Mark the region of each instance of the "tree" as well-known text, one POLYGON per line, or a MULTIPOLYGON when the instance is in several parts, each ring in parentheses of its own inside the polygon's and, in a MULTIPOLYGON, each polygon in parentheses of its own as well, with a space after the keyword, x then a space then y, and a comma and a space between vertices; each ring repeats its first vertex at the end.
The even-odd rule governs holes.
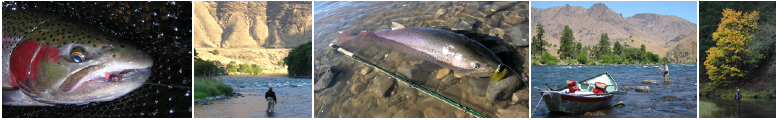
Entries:
POLYGON ((216 49, 214 49, 212 53, 215 55, 218 55, 219 53, 220 52, 216 49))
POLYGON ((581 53, 582 53, 583 49, 582 47, 583 47, 581 43, 577 42, 577 44, 575 48, 575 53, 578 53, 576 54, 581 53))
POLYGON ((250 65, 243 63, 241 64, 239 64, 239 66, 238 71, 242 73, 250 73, 250 74, 254 72, 252 71, 253 69, 250 65))
POLYGON ((545 52, 548 51, 543 47, 547 46, 548 43, 543 39, 543 35, 545 32, 543 28, 544 26, 539 23, 537 25, 537 33, 532 39, 532 49, 533 55, 540 55, 545 52))
POLYGON ((718 26, 717 30, 712 34, 712 38, 716 41, 716 46, 710 48, 707 52, 707 58, 704 64, 707 70, 707 74, 712 82, 709 84, 716 86, 726 86, 737 81, 741 78, 745 77, 747 70, 757 67, 756 62, 759 59, 763 59, 763 55, 753 56, 752 51, 748 49, 746 43, 750 43, 754 37, 751 33, 755 31, 757 26, 758 12, 744 13, 730 9, 724 9, 720 24, 718 26))
POLYGON ((642 44, 637 54, 638 60, 643 61, 645 61, 646 57, 645 58, 646 48, 644 44, 642 44))
POLYGON ((653 53, 654 52, 646 52, 644 56, 645 56, 646 59, 644 60, 646 60, 645 63, 657 63, 659 59, 659 56, 658 55, 653 53))
POLYGON ((578 53, 577 56, 577 58, 576 58, 578 62, 582 64, 586 64, 590 62, 590 58, 589 60, 587 56, 585 53, 578 53))
POLYGON ((660 61, 662 63, 670 63, 669 59, 667 57, 663 57, 660 61))
POLYGON ((614 46, 612 52, 616 55, 622 55, 623 53, 623 47, 617 40, 614 44, 614 46))
POLYGON ((262 69, 261 67, 256 64, 252 64, 253 71, 252 69, 253 73, 251 74, 261 74, 263 70, 262 69))
POLYGON ((558 53, 560 55, 559 57, 563 59, 568 58, 574 58, 574 53, 573 49, 574 49, 573 45, 573 41, 575 38, 572 31, 567 24, 566 26, 565 24, 564 29, 561 33, 562 35, 560 38, 560 47, 558 53))
POLYGON ((600 59, 602 57, 600 56, 611 54, 609 41, 608 34, 606 33, 602 33, 601 35, 601 39, 599 41, 599 46, 597 55, 600 59))
POLYGON ((211 76, 216 74, 218 69, 219 69, 213 61, 202 60, 202 59, 196 57, 194 63, 194 68, 195 76, 211 76))
POLYGON ((231 61, 227 66, 228 72, 238 72, 238 67, 239 67, 237 63, 235 62, 237 61, 231 61))
POLYGON ((288 56, 283 59, 285 64, 287 64, 288 76, 311 76, 312 74, 312 42, 310 41, 306 43, 298 46, 289 52, 288 56))

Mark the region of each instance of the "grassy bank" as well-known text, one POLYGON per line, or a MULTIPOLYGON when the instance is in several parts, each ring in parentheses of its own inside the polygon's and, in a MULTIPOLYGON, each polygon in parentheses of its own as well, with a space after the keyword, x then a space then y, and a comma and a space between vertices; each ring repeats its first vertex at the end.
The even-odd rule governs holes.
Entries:
POLYGON ((194 98, 197 99, 201 99, 215 96, 226 95, 232 95, 233 91, 233 88, 227 85, 220 81, 216 80, 214 79, 216 78, 201 77, 197 77, 196 79, 195 77, 194 94, 194 98))

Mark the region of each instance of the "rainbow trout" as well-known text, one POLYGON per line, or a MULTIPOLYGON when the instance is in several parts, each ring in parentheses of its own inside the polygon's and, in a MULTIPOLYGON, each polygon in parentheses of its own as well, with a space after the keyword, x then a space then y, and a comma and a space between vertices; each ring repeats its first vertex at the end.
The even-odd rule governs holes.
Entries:
POLYGON ((429 61, 457 72, 463 73, 469 76, 476 77, 489 77, 495 81, 499 80, 505 75, 506 71, 500 69, 503 64, 499 58, 486 47, 481 44, 462 35, 448 31, 434 28, 416 27, 407 27, 394 22, 392 28, 388 30, 369 32, 364 31, 356 35, 339 33, 340 39, 335 45, 341 46, 355 40, 372 42, 411 55, 413 55, 426 61, 429 61))
POLYGON ((2 20, 3 54, 3 77, 3 105, 22 106, 51 106, 61 104, 69 104, 82 105, 90 102, 111 101, 130 92, 144 84, 151 74, 151 67, 153 63, 151 57, 137 47, 110 36, 89 25, 61 20, 66 18, 50 13, 25 10, 8 10, 3 12, 2 20))

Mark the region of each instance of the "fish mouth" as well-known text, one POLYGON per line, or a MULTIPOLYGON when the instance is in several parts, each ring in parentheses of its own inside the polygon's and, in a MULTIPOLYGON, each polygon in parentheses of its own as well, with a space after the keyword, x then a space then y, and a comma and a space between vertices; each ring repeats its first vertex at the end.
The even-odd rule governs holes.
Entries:
POLYGON ((143 73, 143 71, 150 71, 151 67, 140 68, 120 69, 108 67, 104 67, 101 65, 94 65, 86 68, 82 69, 77 72, 70 75, 66 79, 58 88, 61 93, 65 94, 70 93, 74 91, 83 84, 87 82, 103 82, 107 83, 114 82, 118 83, 121 82, 135 82, 137 81, 127 80, 124 78, 130 78, 135 75, 139 73, 143 73), (116 75, 119 77, 119 81, 107 81, 107 75, 116 75))

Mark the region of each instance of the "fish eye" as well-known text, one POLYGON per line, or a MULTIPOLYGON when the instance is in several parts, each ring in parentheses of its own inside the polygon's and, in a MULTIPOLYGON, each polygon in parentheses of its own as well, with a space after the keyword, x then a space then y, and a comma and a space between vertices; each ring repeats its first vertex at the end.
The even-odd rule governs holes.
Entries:
POLYGON ((74 62, 79 63, 85 61, 86 57, 85 59, 85 52, 86 52, 83 47, 76 47, 72 49, 70 53, 71 58, 74 62))
POLYGON ((480 67, 480 65, 475 63, 473 64, 472 65, 474 69, 479 69, 480 67))

